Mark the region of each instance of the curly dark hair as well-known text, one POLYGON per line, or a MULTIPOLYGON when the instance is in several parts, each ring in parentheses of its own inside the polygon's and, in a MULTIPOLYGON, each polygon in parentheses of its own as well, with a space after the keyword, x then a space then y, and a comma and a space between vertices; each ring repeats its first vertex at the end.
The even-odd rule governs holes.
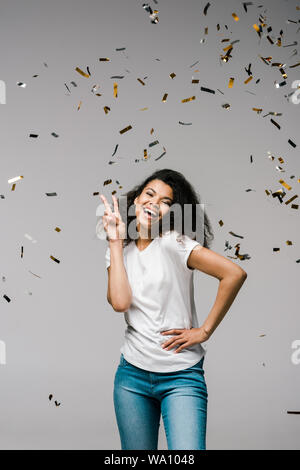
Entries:
MULTIPOLYGON (((209 248, 214 238, 213 230, 208 217, 201 205, 200 198, 192 186, 180 172, 170 169, 157 170, 145 179, 142 183, 137 185, 129 191, 121 196, 126 197, 126 205, 123 207, 118 198, 118 205, 121 217, 124 221, 127 220, 127 238, 124 239, 124 247, 134 241, 129 235, 128 229, 130 224, 137 220, 135 215, 129 215, 129 207, 133 207, 135 198, 139 196, 150 181, 157 179, 162 181, 173 189, 173 202, 170 208, 168 231, 176 230, 180 234, 189 236, 193 239, 199 241, 200 244, 207 248, 209 248), (193 233, 189 235, 184 223, 185 219, 184 214, 188 205, 190 206, 192 219, 192 226, 191 228, 193 233), (181 207, 179 228, 175 227, 174 214, 171 207, 176 203, 181 207), (199 226, 200 222, 200 232, 198 232, 199 226), (198 224, 196 227, 196 220, 198 224)), ((159 222, 159 231, 160 235, 164 232, 162 228, 162 218, 159 222)))

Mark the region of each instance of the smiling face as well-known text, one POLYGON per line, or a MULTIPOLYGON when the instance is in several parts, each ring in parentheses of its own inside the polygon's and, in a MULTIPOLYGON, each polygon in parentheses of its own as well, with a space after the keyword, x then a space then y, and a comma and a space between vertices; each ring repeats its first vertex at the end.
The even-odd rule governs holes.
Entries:
POLYGON ((142 192, 134 201, 136 208, 137 228, 139 232, 145 234, 147 238, 152 225, 162 219, 169 210, 173 202, 173 192, 172 188, 161 180, 156 179, 149 182, 145 187, 142 192))

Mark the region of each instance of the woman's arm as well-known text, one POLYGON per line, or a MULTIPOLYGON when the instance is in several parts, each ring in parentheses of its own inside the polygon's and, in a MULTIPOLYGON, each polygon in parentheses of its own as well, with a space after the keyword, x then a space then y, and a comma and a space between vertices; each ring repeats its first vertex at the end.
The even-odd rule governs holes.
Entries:
POLYGON ((188 259, 188 266, 199 270, 205 273, 215 277, 220 281, 215 301, 213 306, 202 327, 206 333, 210 336, 214 331, 222 320, 229 309, 247 277, 247 273, 241 268, 233 262, 213 251, 202 246, 200 249, 195 248, 191 253, 188 259))
POLYGON ((132 300, 132 293, 124 264, 123 255, 123 239, 119 240, 109 240, 110 254, 110 265, 108 269, 108 284, 107 299, 115 311, 120 312, 124 312, 130 307, 132 300))

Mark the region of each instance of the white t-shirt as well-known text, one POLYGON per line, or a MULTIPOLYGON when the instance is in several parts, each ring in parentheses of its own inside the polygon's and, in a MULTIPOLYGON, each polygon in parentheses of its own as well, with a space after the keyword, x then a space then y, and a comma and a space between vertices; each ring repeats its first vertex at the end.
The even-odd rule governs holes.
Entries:
MULTIPOLYGON (((162 349, 162 344, 175 335, 161 335, 160 332, 172 329, 186 329, 199 328, 194 299, 194 269, 187 267, 187 261, 191 252, 199 243, 185 235, 181 235, 176 231, 169 231, 160 237, 158 236, 141 252, 133 241, 123 248, 123 254, 124 264, 132 291, 132 302, 130 307, 124 314, 127 327, 125 334, 125 340, 120 350, 127 361, 137 367, 154 372, 172 372, 188 368, 196 364, 205 355, 206 351, 201 343, 184 348, 178 353, 174 353, 178 345, 169 350, 162 349)), ((110 265, 110 247, 108 246, 105 254, 106 268, 110 265)))

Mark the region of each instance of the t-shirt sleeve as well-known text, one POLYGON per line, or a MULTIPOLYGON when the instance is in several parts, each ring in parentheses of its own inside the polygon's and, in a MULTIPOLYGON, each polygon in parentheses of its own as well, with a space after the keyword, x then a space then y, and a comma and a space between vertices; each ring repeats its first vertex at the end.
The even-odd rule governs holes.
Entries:
POLYGON ((186 235, 176 234, 176 231, 175 233, 175 241, 177 252, 178 252, 180 261, 185 269, 189 271, 193 271, 194 269, 195 268, 190 268, 187 264, 188 259, 190 255, 194 248, 198 246, 202 248, 203 246, 197 241, 192 239, 188 236, 186 235))
POLYGON ((107 269, 110 265, 110 247, 108 246, 105 253, 105 259, 106 267, 107 269))

